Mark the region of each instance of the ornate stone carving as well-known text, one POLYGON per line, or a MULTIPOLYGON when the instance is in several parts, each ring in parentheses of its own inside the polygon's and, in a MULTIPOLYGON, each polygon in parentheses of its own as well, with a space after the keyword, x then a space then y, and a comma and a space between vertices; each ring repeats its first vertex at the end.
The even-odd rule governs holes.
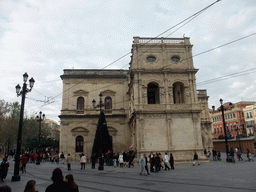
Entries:
POLYGON ((108 89, 109 90, 106 90, 101 92, 103 96, 115 96, 116 92, 108 89))
POLYGON ((87 136, 89 132, 86 128, 80 127, 76 127, 78 128, 75 128, 71 130, 72 136, 83 135, 83 136, 87 136))
POLYGON ((77 90, 79 91, 74 91, 73 94, 75 96, 87 96, 89 92, 88 92, 84 90, 77 90))

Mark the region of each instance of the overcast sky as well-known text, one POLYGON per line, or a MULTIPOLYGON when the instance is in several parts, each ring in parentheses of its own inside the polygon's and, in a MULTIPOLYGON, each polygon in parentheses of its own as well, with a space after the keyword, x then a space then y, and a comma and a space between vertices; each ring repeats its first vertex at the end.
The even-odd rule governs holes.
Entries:
MULTIPOLYGON (((62 82, 59 76, 63 74, 63 69, 102 69, 120 57, 130 52, 134 36, 147 37, 155 37, 198 11, 215 2, 216 0, 115 0, 23 0, 18 1, 2 0, 0 4, 0 64, 1 68, 0 83, 0 99, 9 102, 21 101, 21 97, 17 97, 15 91, 15 85, 24 83, 22 75, 26 72, 36 80, 33 91, 27 94, 25 108, 27 115, 34 115, 41 110, 50 119, 58 121, 61 108, 62 90, 62 82), (44 106, 44 101, 49 100, 53 102, 44 106)), ((200 70, 196 73, 197 83, 197 89, 206 89, 209 96, 209 108, 213 105, 218 106, 220 97, 226 102, 256 101, 256 73, 256 48, 255 44, 256 34, 242 40, 207 53, 194 57, 194 67, 200 70), (246 70, 248 74, 212 83, 203 83, 201 82, 241 72, 246 70)), ((169 36, 176 28, 160 36, 163 37, 175 37, 182 38, 184 34, 188 37, 193 45, 193 56, 213 48, 246 36, 256 32, 256 0, 221 0, 176 32, 169 36)), ((128 69, 128 64, 130 60, 130 54, 123 59, 108 67, 108 69, 128 69)))

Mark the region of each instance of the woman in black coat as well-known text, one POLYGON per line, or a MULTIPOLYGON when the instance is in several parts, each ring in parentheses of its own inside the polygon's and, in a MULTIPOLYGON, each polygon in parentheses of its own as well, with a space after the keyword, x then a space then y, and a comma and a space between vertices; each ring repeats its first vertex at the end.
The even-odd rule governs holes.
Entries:
POLYGON ((174 169, 174 159, 172 153, 170 153, 170 161, 171 169, 174 169))

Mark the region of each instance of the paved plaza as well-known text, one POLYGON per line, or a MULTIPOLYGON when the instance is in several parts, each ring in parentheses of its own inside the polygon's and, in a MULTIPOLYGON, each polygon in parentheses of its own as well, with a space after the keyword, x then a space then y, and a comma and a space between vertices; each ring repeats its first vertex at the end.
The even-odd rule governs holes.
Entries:
MULTIPOLYGON (((256 162, 246 162, 236 161, 236 163, 228 163, 224 161, 212 161, 211 159, 210 163, 203 163, 200 165, 192 166, 192 162, 189 164, 185 164, 175 165, 175 170, 166 171, 162 170, 158 173, 152 173, 147 176, 143 176, 139 175, 139 169, 138 165, 133 168, 115 168, 112 166, 105 166, 103 171, 98 171, 97 166, 96 169, 91 169, 91 164, 86 164, 86 169, 81 171, 79 162, 72 163, 72 171, 67 171, 67 165, 48 162, 44 162, 39 165, 29 163, 27 166, 27 173, 20 173, 21 177, 21 181, 15 182, 11 182, 14 170, 14 161, 10 161, 10 168, 5 182, 1 182, 0 186, 4 185, 8 185, 12 188, 12 192, 23 192, 27 181, 32 179, 37 181, 36 191, 44 192, 47 186, 52 183, 51 178, 52 171, 57 167, 61 168, 64 176, 67 174, 73 174, 76 182, 78 184, 80 192, 88 191, 92 192, 101 191, 107 192, 108 191, 127 192, 150 191, 154 192, 161 191, 191 191, 224 192, 231 192, 256 191, 256 162)), ((246 159, 246 154, 243 154, 243 158, 246 159)), ((225 158, 224 152, 221 157, 225 158)))

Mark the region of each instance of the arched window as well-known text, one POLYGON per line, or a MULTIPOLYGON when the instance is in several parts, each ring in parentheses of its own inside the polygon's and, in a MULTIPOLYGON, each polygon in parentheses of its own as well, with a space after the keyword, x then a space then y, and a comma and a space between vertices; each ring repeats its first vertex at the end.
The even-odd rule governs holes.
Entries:
POLYGON ((79 97, 77 100, 77 110, 84 110, 84 98, 83 97, 79 97))
POLYGON ((148 100, 148 104, 158 104, 160 103, 159 98, 159 89, 158 85, 153 83, 149 83, 147 87, 147 94, 148 100))
POLYGON ((108 96, 106 97, 105 98, 105 109, 107 110, 111 110, 112 108, 112 98, 108 96))
POLYGON ((178 104, 185 103, 184 94, 184 87, 183 83, 177 82, 173 84, 173 96, 174 104, 178 104))
POLYGON ((84 138, 81 136, 77 136, 76 139, 76 152, 83 152, 84 138))
POLYGON ((214 134, 216 134, 216 128, 214 128, 214 134))
POLYGON ((219 134, 219 128, 217 128, 217 134, 219 134))

